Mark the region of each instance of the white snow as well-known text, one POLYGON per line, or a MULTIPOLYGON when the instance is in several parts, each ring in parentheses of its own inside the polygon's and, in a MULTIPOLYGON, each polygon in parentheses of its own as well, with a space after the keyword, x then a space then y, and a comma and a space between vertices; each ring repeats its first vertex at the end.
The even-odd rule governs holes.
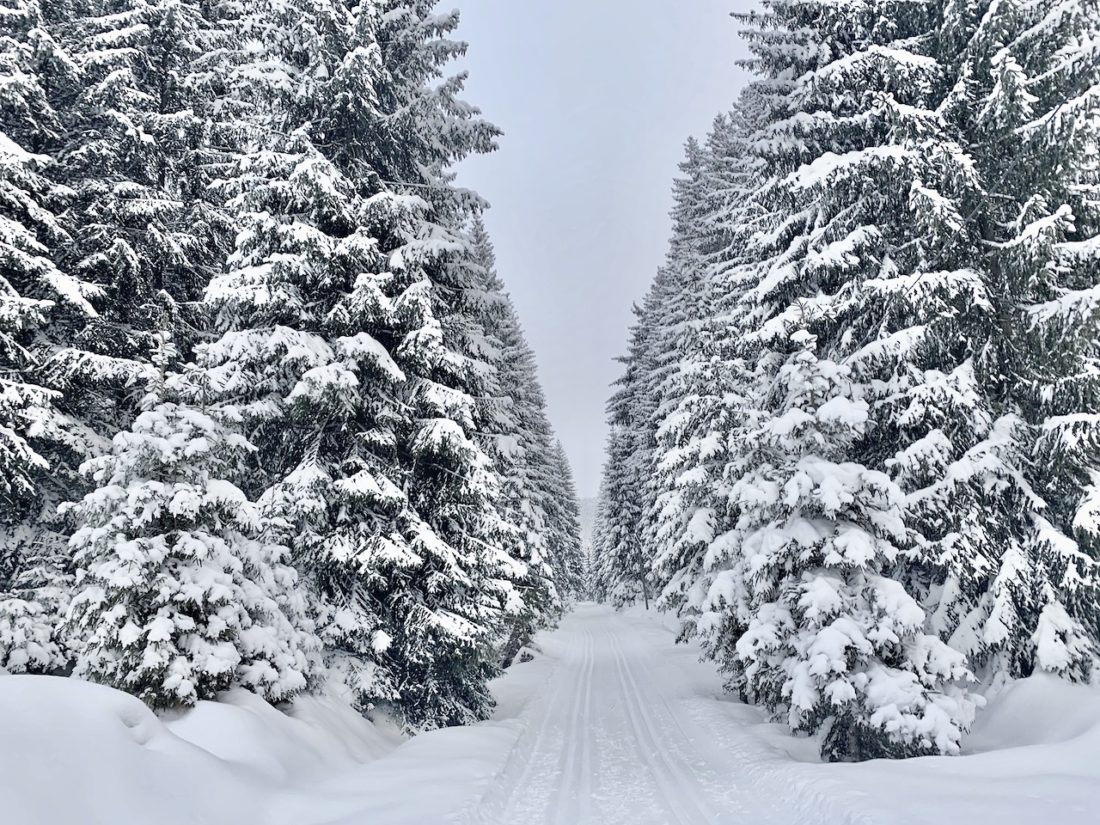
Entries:
POLYGON ((336 349, 344 357, 354 361, 361 361, 365 360, 373 364, 381 370, 395 382, 404 382, 406 378, 405 374, 396 364, 384 346, 366 332, 360 332, 353 336, 339 338, 336 342, 336 349))
POLYGON ((283 713, 240 689, 183 714, 158 718, 139 701, 114 690, 70 679, 0 675, 0 796, 10 825, 293 825, 432 825, 436 823, 640 825, 790 825, 981 823, 1094 823, 1100 775, 1100 691, 1043 675, 1009 685, 981 711, 960 756, 834 765, 820 764, 814 740, 791 738, 785 726, 768 722, 760 711, 727 697, 713 665, 699 661, 696 647, 674 645, 674 620, 638 608, 622 615, 588 603, 564 619, 559 630, 539 635, 535 660, 515 666, 493 686, 499 703, 495 720, 478 726, 434 732, 405 742, 384 723, 372 725, 335 697, 299 697, 283 713))

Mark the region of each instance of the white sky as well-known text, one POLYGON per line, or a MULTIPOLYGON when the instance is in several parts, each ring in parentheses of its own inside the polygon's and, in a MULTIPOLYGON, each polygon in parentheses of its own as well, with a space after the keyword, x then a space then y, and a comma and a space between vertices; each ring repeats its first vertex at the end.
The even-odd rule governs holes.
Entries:
POLYGON ((729 11, 747 6, 747 0, 458 0, 463 16, 459 37, 469 42, 467 99, 505 131, 500 152, 465 162, 458 183, 475 189, 494 205, 486 220, 497 249, 499 272, 512 294, 537 359, 552 421, 570 456, 581 497, 593 497, 598 489, 606 431, 604 405, 621 366, 613 360, 625 351, 632 303, 641 299, 664 256, 670 228, 671 185, 688 135, 704 135, 714 117, 731 103, 746 76, 733 63, 746 54, 729 11))

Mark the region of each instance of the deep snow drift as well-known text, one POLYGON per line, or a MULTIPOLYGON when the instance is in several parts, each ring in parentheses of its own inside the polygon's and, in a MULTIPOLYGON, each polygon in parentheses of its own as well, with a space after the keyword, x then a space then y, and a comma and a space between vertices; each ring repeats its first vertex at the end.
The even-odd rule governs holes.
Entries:
POLYGON ((190 713, 158 719, 137 700, 110 689, 63 678, 0 676, 0 801, 5 825, 428 825, 435 823, 679 823, 899 823, 1063 823, 1093 823, 1100 778, 1100 691, 1040 676, 1014 684, 990 703, 966 743, 966 756, 827 766, 816 761, 814 742, 790 738, 782 727, 764 722, 760 712, 723 697, 720 677, 688 647, 676 647, 666 619, 637 612, 620 615, 587 604, 539 639, 545 655, 514 668, 494 685, 499 704, 496 721, 471 728, 435 732, 403 743, 395 733, 370 724, 333 697, 302 697, 285 714, 244 692, 233 692, 222 704, 203 703, 190 713))

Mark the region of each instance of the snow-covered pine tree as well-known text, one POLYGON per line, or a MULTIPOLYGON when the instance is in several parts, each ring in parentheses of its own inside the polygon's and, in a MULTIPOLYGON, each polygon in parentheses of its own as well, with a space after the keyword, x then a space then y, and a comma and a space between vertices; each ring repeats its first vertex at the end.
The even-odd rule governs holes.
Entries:
MULTIPOLYGON (((703 363, 714 355, 703 343, 702 322, 706 317, 706 277, 725 230, 718 205, 727 194, 721 172, 727 158, 714 154, 712 144, 730 127, 728 119, 719 117, 706 147, 691 138, 674 192, 673 234, 667 258, 639 310, 620 388, 609 405, 612 427, 607 468, 616 478, 605 487, 621 501, 632 501, 629 512, 605 515, 611 521, 601 527, 602 541, 608 541, 610 527, 622 545, 602 548, 598 554, 602 560, 609 551, 633 557, 632 564, 645 571, 644 587, 659 596, 662 587, 675 579, 664 605, 676 607, 682 599, 680 570, 685 539, 688 544, 707 543, 714 522, 702 500, 717 492, 702 468, 689 468, 694 461, 714 461, 717 446, 712 436, 698 437, 694 430, 712 429, 719 423, 710 414, 722 377, 703 363), (630 460, 630 467, 612 468, 614 454, 630 460), (685 532, 695 533, 695 539, 685 538, 685 532)), ((610 570, 622 570, 620 562, 614 561, 610 570)))
POLYGON ((477 258, 490 275, 482 300, 487 310, 485 328, 499 349, 496 367, 499 389, 505 395, 504 413, 496 426, 501 432, 499 453, 506 468, 502 471, 512 492, 509 502, 508 520, 519 527, 529 549, 523 559, 535 569, 542 568, 550 586, 544 599, 543 618, 559 616, 567 601, 576 596, 581 568, 579 510, 571 469, 562 445, 556 440, 547 415, 545 397, 538 378, 535 356, 525 337, 515 309, 495 269, 495 256, 482 220, 474 221, 472 232, 477 258))
POLYGON ((318 598, 319 633, 326 643, 329 665, 341 674, 354 698, 364 706, 397 698, 394 675, 382 664, 392 639, 372 588, 401 581, 401 571, 416 564, 413 535, 420 526, 408 509, 398 469, 393 468, 392 423, 398 416, 393 387, 405 378, 384 344, 394 306, 371 273, 379 269, 374 242, 357 224, 366 221, 352 184, 319 153, 305 134, 297 133, 240 161, 239 174, 220 186, 242 230, 226 271, 211 282, 206 299, 225 332, 219 341, 199 347, 198 358, 212 386, 239 406, 260 458, 248 486, 270 513, 282 520, 283 541, 292 548, 292 561, 318 598))
POLYGON ((550 503, 547 507, 551 563, 557 588, 565 604, 570 604, 583 596, 586 561, 580 525, 580 509, 574 476, 564 447, 559 440, 555 440, 549 454, 549 467, 552 483, 550 503))
MULTIPOLYGON (((79 497, 85 489, 76 471, 82 460, 109 447, 110 437, 132 417, 140 390, 135 390, 149 374, 148 355, 155 329, 179 327, 188 314, 177 302, 195 298, 229 237, 202 202, 201 146, 207 136, 189 85, 189 66, 211 43, 199 4, 96 2, 78 7, 49 3, 22 4, 3 20, 19 53, 18 86, 31 79, 37 86, 33 99, 23 98, 13 85, 9 101, 22 112, 10 122, 39 158, 50 157, 42 172, 64 196, 54 231, 61 231, 47 252, 50 265, 88 285, 84 303, 61 302, 51 311, 47 331, 35 341, 37 381, 57 392, 50 404, 65 416, 65 444, 57 444, 58 428, 51 424, 56 450, 44 457, 49 467, 35 529, 20 539, 36 560, 22 575, 25 587, 46 587, 60 597, 68 587, 68 566, 53 509, 57 502, 79 497)), ((57 606, 51 619, 56 622, 64 607, 57 606)))
POLYGON ((74 399, 75 415, 108 438, 128 426, 150 372, 148 359, 159 330, 171 330, 179 346, 187 349, 200 322, 193 308, 207 282, 223 261, 234 233, 208 198, 211 104, 201 65, 207 55, 227 45, 214 11, 196 0, 96 0, 74 9, 62 3, 54 9, 50 28, 71 57, 77 75, 70 89, 64 90, 63 138, 57 154, 57 176, 72 192, 66 215, 75 240, 59 254, 59 264, 105 290, 100 314, 82 328, 73 347, 56 353, 49 367, 74 399))
POLYGON ((320 629, 331 665, 340 669, 359 704, 390 702, 414 729, 482 718, 491 706, 486 681, 496 668, 494 643, 506 613, 522 609, 511 580, 523 570, 507 553, 514 533, 497 511, 499 478, 477 439, 487 386, 482 364, 468 348, 478 332, 463 301, 477 276, 463 228, 476 204, 450 187, 448 166, 469 151, 488 147, 493 131, 455 98, 461 82, 434 84, 443 64, 461 48, 442 39, 455 19, 428 15, 428 4, 366 4, 349 11, 335 4, 305 0, 299 5, 247 5, 241 23, 256 45, 230 74, 232 108, 241 113, 242 151, 217 188, 242 228, 226 272, 214 279, 206 295, 225 335, 200 351, 200 363, 224 394, 238 400, 261 459, 255 485, 271 512, 285 516, 285 541, 320 602, 320 629))
POLYGON ((435 14, 435 2, 382 1, 373 22, 379 47, 378 107, 370 113, 376 138, 368 147, 373 167, 394 194, 384 194, 382 202, 400 208, 401 216, 382 245, 397 276, 423 288, 421 309, 435 318, 438 328, 407 336, 398 354, 408 378, 402 392, 415 424, 406 443, 411 459, 407 491, 414 509, 454 553, 466 578, 449 576, 427 565, 423 587, 441 593, 440 607, 465 623, 432 626, 411 615, 405 621, 410 653, 402 682, 431 708, 437 695, 451 704, 444 714, 433 709, 434 721, 451 723, 484 717, 491 704, 485 679, 495 671, 497 658, 492 639, 506 618, 523 610, 522 598, 513 583, 527 572, 514 553, 515 529, 501 517, 501 479, 477 437, 486 420, 484 399, 493 397, 492 380, 477 349, 484 332, 477 320, 478 308, 465 300, 479 285, 480 271, 466 226, 483 205, 475 195, 452 186, 454 164, 471 154, 492 151, 497 130, 460 98, 466 75, 447 76, 449 62, 465 52, 465 44, 450 38, 458 24, 458 13, 435 14))
POLYGON ((706 556, 725 499, 722 481, 727 432, 738 422, 737 382, 745 380, 735 359, 722 360, 730 323, 729 306, 736 305, 737 285, 720 277, 734 250, 729 246, 745 233, 734 214, 748 196, 746 151, 738 145, 745 129, 739 112, 717 119, 704 147, 689 141, 681 179, 675 184, 672 240, 665 268, 670 281, 656 349, 664 361, 652 377, 655 415, 649 425, 656 440, 654 470, 647 489, 646 542, 652 547, 654 577, 661 590, 661 606, 679 611, 689 634, 707 588, 706 556))
MULTIPOLYGON (((971 163, 936 110, 949 90, 936 57, 937 17, 932 9, 905 4, 844 6, 777 0, 744 18, 758 80, 751 88, 754 126, 747 143, 761 165, 759 183, 744 215, 750 233, 733 273, 742 283, 724 358, 736 358, 751 381, 743 389, 737 427, 727 435, 727 503, 706 561, 717 572, 703 608, 713 610, 711 647, 742 694, 775 710, 794 730, 821 734, 823 755, 836 760, 957 751, 975 706, 962 685, 969 677, 962 655, 925 631, 926 613, 896 578, 909 550, 922 547, 927 520, 909 517, 909 508, 970 450, 992 436, 989 404, 974 379, 973 360, 981 350, 990 304, 982 275, 971 266, 975 238, 964 218, 979 194, 971 163)), ((981 497, 993 472, 979 472, 937 489, 939 513, 955 519, 965 510, 954 501, 981 497)))
POLYGON ((550 480, 547 467, 551 435, 533 355, 526 342, 515 310, 496 271, 495 252, 481 216, 476 216, 471 227, 472 261, 483 273, 480 289, 465 289, 467 305, 475 309, 484 337, 477 346, 483 360, 492 369, 495 397, 481 400, 488 438, 484 440, 503 482, 501 502, 504 517, 517 533, 513 551, 526 567, 526 574, 517 584, 523 598, 524 610, 510 619, 500 658, 506 667, 537 630, 559 615, 563 600, 552 557, 547 495, 550 480))
MULTIPOLYGON (((582 585, 578 595, 579 600, 598 602, 602 601, 596 571, 596 558, 594 552, 593 536, 583 543, 583 562, 582 585)), ((596 526, 593 522, 590 532, 594 533, 596 526)), ((594 523, 595 510, 593 509, 592 517, 594 523)), ((597 503, 592 502, 584 506, 597 503)))
POLYGON ((988 349, 977 368, 1001 411, 998 449, 973 456, 973 465, 1001 464, 1002 486, 1020 490, 1000 507, 961 514, 997 537, 970 560, 948 552, 935 559, 938 628, 981 669, 984 679, 1027 675, 1037 668, 1081 680, 1094 676, 1100 652, 1100 572, 1100 529, 1096 520, 1100 458, 1100 375, 1096 349, 1100 286, 1100 108, 1095 97, 1100 74, 1100 7, 1090 0, 949 4, 943 41, 952 48, 957 85, 945 108, 969 140, 983 194, 972 218, 980 233, 977 245, 994 306, 988 349))
MULTIPOLYGON (((593 515, 591 546, 589 550, 589 566, 590 598, 597 603, 614 603, 612 597, 617 574, 615 567, 616 559, 612 549, 613 534, 611 534, 613 515, 610 509, 612 505, 609 490, 611 484, 609 463, 605 462, 593 515)), ((612 431, 606 449, 610 452, 612 431)))
MULTIPOLYGON (((644 504, 642 535, 651 555, 655 588, 659 591, 669 579, 665 571, 675 571, 680 565, 670 557, 679 542, 673 536, 685 529, 685 519, 707 535, 712 522, 702 510, 696 515, 687 500, 692 497, 692 487, 679 471, 687 461, 688 440, 683 437, 689 424, 687 410, 691 403, 687 398, 695 347, 700 343, 697 321, 706 315, 698 305, 705 272, 703 257, 695 240, 702 234, 706 218, 702 206, 705 198, 704 167, 706 160, 705 150, 693 137, 687 143, 684 161, 680 165, 681 176, 673 186, 672 235, 664 266, 652 285, 662 291, 654 322, 653 358, 645 376, 652 399, 650 419, 642 424, 652 435, 654 441, 652 471, 645 479, 645 487, 637 492, 644 504)), ((670 606, 677 606, 674 596, 670 606)))
POLYGON ((654 318, 644 305, 634 307, 635 322, 627 355, 620 359, 625 368, 607 405, 609 432, 594 538, 594 549, 599 596, 619 608, 640 600, 648 607, 653 596, 650 578, 651 559, 640 532, 645 511, 642 494, 645 489, 652 452, 650 448, 652 433, 648 430, 641 397, 646 379, 644 357, 654 318))
POLYGON ((400 588, 421 561, 416 545, 435 541, 408 506, 394 429, 405 420, 394 388, 406 378, 393 359, 399 336, 397 317, 401 299, 373 231, 378 217, 367 204, 371 175, 337 167, 329 155, 365 138, 354 130, 325 137, 324 112, 349 87, 372 101, 373 71, 351 47, 352 23, 335 3, 305 1, 274 6, 262 2, 246 3, 234 25, 252 49, 226 54, 223 133, 229 148, 220 178, 213 186, 238 230, 235 248, 204 297, 222 337, 198 348, 197 359, 211 388, 238 406, 259 456, 247 485, 272 517, 316 606, 327 664, 362 708, 399 699, 390 611, 384 600, 400 588), (324 138, 330 154, 316 146, 324 138))
MULTIPOLYGON (((253 448, 237 431, 241 414, 232 406, 204 403, 206 375, 199 371, 154 379, 132 428, 115 436, 113 452, 83 465, 96 489, 70 508, 79 527, 70 540, 78 570, 69 623, 77 653, 76 674, 133 693, 155 709, 188 706, 232 687, 242 686, 275 703, 304 690, 317 664, 318 643, 296 572, 286 564, 287 548, 273 541, 270 520, 230 479, 241 476, 253 448)), ((162 369, 170 362, 171 346, 166 335, 154 362, 162 369)))
POLYGON ((705 233, 703 207, 706 192, 701 174, 706 152, 694 139, 687 144, 687 156, 681 168, 685 178, 677 182, 673 238, 669 254, 640 307, 635 308, 636 319, 627 356, 622 359, 626 369, 608 406, 610 432, 605 469, 604 502, 596 554, 603 585, 616 605, 631 602, 640 594, 646 603, 659 592, 661 579, 654 568, 665 538, 674 528, 669 524, 679 506, 676 479, 666 465, 669 434, 681 421, 666 422, 679 402, 680 382, 686 379, 685 353, 699 341, 690 329, 702 313, 697 305, 701 294, 692 281, 702 277, 703 257, 696 253, 695 239, 705 233))
POLYGON ((50 92, 71 78, 71 64, 47 33, 38 3, 6 2, 0 17, 0 316, 0 671, 39 671, 64 667, 69 656, 54 632, 67 603, 69 582, 64 539, 60 534, 55 508, 67 495, 73 469, 96 441, 66 412, 64 399, 45 365, 97 313, 91 303, 101 291, 58 267, 55 261, 72 240, 62 216, 69 192, 51 180, 54 152, 63 129, 58 113, 51 104, 50 92))

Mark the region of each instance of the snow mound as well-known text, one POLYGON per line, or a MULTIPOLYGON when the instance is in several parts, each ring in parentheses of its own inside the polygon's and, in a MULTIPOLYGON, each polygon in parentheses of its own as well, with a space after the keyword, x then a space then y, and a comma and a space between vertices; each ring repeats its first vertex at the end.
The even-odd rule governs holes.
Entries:
POLYGON ((1100 689, 1072 684, 1050 674, 1040 674, 1013 683, 997 696, 979 716, 970 735, 964 743, 964 751, 970 755, 1008 749, 1066 743, 1082 740, 1076 744, 1090 745, 1093 754, 1100 754, 1100 689))
POLYGON ((165 720, 170 733, 224 761, 257 773, 264 778, 279 783, 292 779, 310 779, 317 775, 347 769, 383 756, 399 744, 384 737, 380 731, 349 706, 327 696, 300 696, 283 712, 249 691, 239 689, 224 694, 218 702, 203 702, 187 712, 165 720))
POLYGON ((979 713, 973 731, 963 742, 963 757, 930 757, 896 762, 880 761, 855 765, 817 766, 815 779, 828 781, 836 798, 848 800, 852 809, 868 811, 870 822, 889 822, 893 825, 930 825, 934 823, 992 823, 1016 825, 1050 821, 1063 825, 1092 825, 1098 821, 1095 798, 1100 784, 1100 689, 1070 684, 1050 675, 1038 675, 1010 684, 979 713))
POLYGON ((115 690, 72 679, 34 676, 0 676, 0 797, 4 799, 5 821, 20 825, 55 823, 88 823, 186 825, 253 821, 262 801, 258 788, 243 779, 233 767, 173 734, 140 700, 115 690))
MULTIPOLYGON (((1100 690, 1041 675, 1008 685, 982 710, 960 756, 823 765, 814 739, 791 737, 784 725, 768 723, 762 710, 732 701, 712 663, 700 661, 697 645, 676 645, 676 620, 638 607, 613 616, 606 608, 584 603, 555 630, 536 637, 541 656, 513 667, 492 685, 498 704, 494 722, 437 731, 408 740, 365 720, 335 696, 301 696, 282 711, 245 691, 232 691, 187 712, 158 718, 139 701, 116 690, 72 679, 34 676, 0 676, 0 825, 446 825, 493 822, 520 825, 530 819, 493 815, 511 810, 510 800, 552 805, 563 753, 578 745, 567 738, 592 734, 596 769, 609 771, 597 802, 625 811, 646 810, 647 799, 627 777, 646 775, 650 749, 685 736, 693 744, 692 772, 666 776, 681 796, 698 779, 722 802, 772 810, 767 819, 750 815, 745 822, 875 825, 953 825, 959 823, 1094 825, 1100 774, 1100 690), (579 667, 578 643, 586 634, 601 639, 603 656, 579 667), (591 719, 578 727, 571 717, 596 678, 591 719), (632 730, 627 721, 636 716, 644 722, 632 730)), ((656 762, 671 771, 678 758, 656 762)))
POLYGON ((139 700, 117 690, 74 679, 37 676, 0 676, 0 791, 5 825, 151 825, 250 825, 271 820, 269 808, 289 783, 297 784, 327 770, 348 771, 393 749, 394 745, 352 709, 329 697, 298 697, 285 714, 245 691, 229 692, 221 703, 201 702, 192 711, 160 719, 139 700))

